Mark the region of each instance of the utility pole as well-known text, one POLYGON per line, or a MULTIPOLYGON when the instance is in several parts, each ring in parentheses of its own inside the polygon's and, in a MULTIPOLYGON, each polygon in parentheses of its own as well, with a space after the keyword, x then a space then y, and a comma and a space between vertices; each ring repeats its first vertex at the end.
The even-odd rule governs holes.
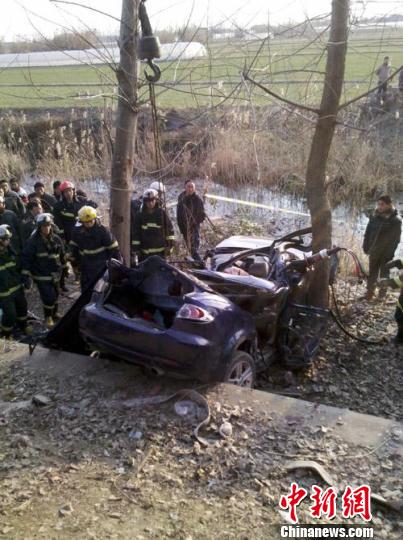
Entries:
POLYGON ((122 0, 122 9, 119 46, 120 50, 120 63, 117 71, 118 87, 118 102, 115 143, 113 155, 110 192, 110 220, 111 228, 118 241, 121 253, 126 264, 130 264, 130 203, 136 139, 138 108, 137 81, 138 72, 137 45, 139 34, 139 8, 140 0, 122 0))

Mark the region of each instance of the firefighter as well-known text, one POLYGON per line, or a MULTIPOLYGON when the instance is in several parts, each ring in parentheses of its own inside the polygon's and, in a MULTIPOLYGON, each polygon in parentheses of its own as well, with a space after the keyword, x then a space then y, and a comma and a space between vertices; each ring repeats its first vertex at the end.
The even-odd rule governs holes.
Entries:
POLYGON ((158 255, 163 258, 172 252, 174 237, 174 233, 172 224, 167 213, 163 210, 158 202, 158 192, 153 189, 147 189, 143 195, 143 203, 141 209, 136 215, 133 229, 132 242, 132 250, 139 258, 139 260, 143 260, 152 255, 158 255))
POLYGON ((17 216, 14 211, 6 209, 6 203, 4 197, 0 197, 0 225, 9 225, 12 235, 11 244, 13 249, 18 256, 20 254, 22 246, 21 237, 21 225, 19 220, 17 216))
POLYGON ((195 184, 189 180, 185 184, 185 190, 179 195, 177 209, 177 220, 179 229, 183 236, 188 249, 194 260, 199 262, 202 260, 199 253, 200 241, 200 227, 206 216, 203 201, 199 195, 197 194, 195 184))
MULTIPOLYGON (((395 318, 397 325, 397 334, 394 341, 398 344, 403 344, 403 272, 401 272, 399 277, 392 279, 387 279, 381 280, 381 287, 385 287, 389 286, 393 289, 400 289, 400 295, 396 307, 395 314, 395 318)), ((396 259, 388 262, 385 266, 387 270, 394 268, 401 270, 403 270, 403 259, 396 259)))
POLYGON ((0 306, 3 312, 1 323, 2 334, 6 339, 10 339, 16 323, 24 333, 28 334, 32 332, 32 328, 27 326, 27 303, 24 292, 18 260, 15 253, 10 244, 12 236, 12 232, 8 225, 0 225, 0 306))
POLYGON ((51 214, 47 213, 43 213, 38 215, 36 219, 37 229, 31 236, 24 247, 22 257, 22 272, 25 289, 30 289, 33 280, 37 285, 43 306, 46 325, 49 329, 53 327, 57 318, 59 287, 60 279, 63 271, 67 270, 64 247, 61 239, 53 232, 53 218, 51 214))
POLYGON ((60 184, 59 188, 62 195, 61 200, 56 203, 53 210, 55 223, 59 229, 62 237, 67 245, 68 245, 71 239, 73 230, 75 226, 79 209, 86 205, 89 206, 96 207, 96 204, 91 201, 78 197, 75 192, 75 187, 73 183, 69 181, 64 181, 60 184))
MULTIPOLYGON (((133 242, 134 234, 134 226, 136 214, 141 210, 143 202, 143 195, 137 198, 133 197, 131 200, 130 209, 131 238, 131 242, 133 242)), ((165 195, 165 187, 163 183, 159 181, 155 181, 150 184, 149 189, 156 190, 158 194, 158 203, 162 208, 165 195)), ((132 246, 132 260, 134 255, 135 251, 132 246)))
POLYGON ((106 227, 101 224, 98 218, 96 209, 90 206, 83 206, 78 212, 78 218, 81 225, 73 230, 72 237, 69 246, 69 257, 73 264, 79 268, 81 272, 81 290, 84 291, 105 268, 108 260, 112 258, 121 259, 117 241, 106 227))

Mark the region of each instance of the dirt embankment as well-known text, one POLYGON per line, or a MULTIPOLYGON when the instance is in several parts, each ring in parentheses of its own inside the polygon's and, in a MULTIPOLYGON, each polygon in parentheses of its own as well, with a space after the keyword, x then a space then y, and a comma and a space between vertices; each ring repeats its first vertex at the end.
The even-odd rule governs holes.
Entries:
MULTIPOLYGON (((276 188, 285 192, 301 195, 306 191, 304 181, 314 119, 306 120, 274 106, 259 107, 254 111, 246 107, 234 107, 160 110, 158 118, 162 156, 162 175, 164 179, 177 178, 198 178, 208 175, 227 186, 256 185, 276 188)), ((50 113, 37 111, 14 111, 2 114, 0 137, 7 151, 23 155, 28 161, 30 168, 45 177, 70 176, 78 180, 98 177, 109 178, 114 135, 114 113, 110 110, 56 109, 50 113)), ((357 110, 349 112, 344 120, 364 131, 358 131, 339 124, 336 131, 327 171, 329 179, 329 195, 334 204, 344 201, 360 203, 382 191, 395 192, 403 189, 400 171, 402 157, 398 133, 402 131, 403 123, 387 112, 367 115, 357 110)), ((139 113, 137 151, 134 170, 141 177, 160 177, 155 161, 154 130, 150 109, 145 106, 139 113)))

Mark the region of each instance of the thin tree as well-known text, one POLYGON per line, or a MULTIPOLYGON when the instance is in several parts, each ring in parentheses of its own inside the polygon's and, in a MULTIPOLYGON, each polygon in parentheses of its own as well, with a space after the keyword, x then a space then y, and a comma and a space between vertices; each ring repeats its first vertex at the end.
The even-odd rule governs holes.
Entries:
MULTIPOLYGON (((326 186, 326 170, 331 146, 336 125, 344 79, 348 36, 349 0, 332 0, 331 26, 327 50, 327 60, 323 93, 316 126, 309 155, 306 173, 306 180, 307 200, 312 220, 313 252, 332 247, 332 214, 326 186)), ((329 262, 323 262, 316 268, 317 276, 315 288, 311 293, 311 301, 316 305, 324 307, 328 305, 329 262)))
POLYGON ((117 239, 125 262, 130 264, 130 194, 132 190, 132 180, 134 160, 138 110, 138 87, 137 78, 138 74, 137 53, 138 29, 138 13, 140 0, 122 0, 122 10, 119 45, 120 49, 120 62, 117 72, 119 101, 117 110, 116 133, 112 164, 112 169, 110 193, 110 220, 111 228, 117 239))
MULTIPOLYGON (((306 173, 306 184, 308 204, 311 216, 312 226, 313 248, 314 252, 332 247, 332 214, 327 192, 326 179, 326 171, 330 149, 337 121, 337 117, 340 106, 340 98, 344 82, 345 62, 347 47, 349 10, 350 0, 332 0, 332 7, 329 40, 327 44, 327 60, 321 104, 319 108, 312 107, 291 101, 281 96, 250 78, 247 70, 243 75, 245 79, 249 80, 268 94, 294 108, 298 108, 318 115, 308 161, 306 173)), ((317 277, 314 288, 311 292, 310 301, 317 306, 326 307, 328 302, 329 263, 323 262, 316 267, 317 277)))

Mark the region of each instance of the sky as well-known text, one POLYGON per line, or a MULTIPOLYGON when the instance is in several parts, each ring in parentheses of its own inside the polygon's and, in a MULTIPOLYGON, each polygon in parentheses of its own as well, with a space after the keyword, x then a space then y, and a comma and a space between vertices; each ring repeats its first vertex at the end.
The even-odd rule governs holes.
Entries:
MULTIPOLYGON (((229 26, 234 23, 242 27, 258 23, 267 23, 269 18, 271 24, 293 21, 298 22, 306 18, 330 12, 331 0, 147 0, 146 5, 152 20, 152 25, 155 30, 183 25, 190 19, 191 23, 203 26, 208 26, 223 23, 229 26)), ((0 5, 2 9, 0 21, 0 38, 7 41, 23 36, 32 37, 38 33, 51 37, 57 32, 74 29, 95 28, 103 34, 115 34, 118 30, 121 7, 121 0, 69 0, 55 2, 51 0, 0 0, 0 5), (107 14, 100 14, 85 8, 73 5, 75 3, 92 7, 107 14)), ((403 13, 403 0, 353 0, 353 8, 356 14, 368 16, 396 13, 403 13)))

